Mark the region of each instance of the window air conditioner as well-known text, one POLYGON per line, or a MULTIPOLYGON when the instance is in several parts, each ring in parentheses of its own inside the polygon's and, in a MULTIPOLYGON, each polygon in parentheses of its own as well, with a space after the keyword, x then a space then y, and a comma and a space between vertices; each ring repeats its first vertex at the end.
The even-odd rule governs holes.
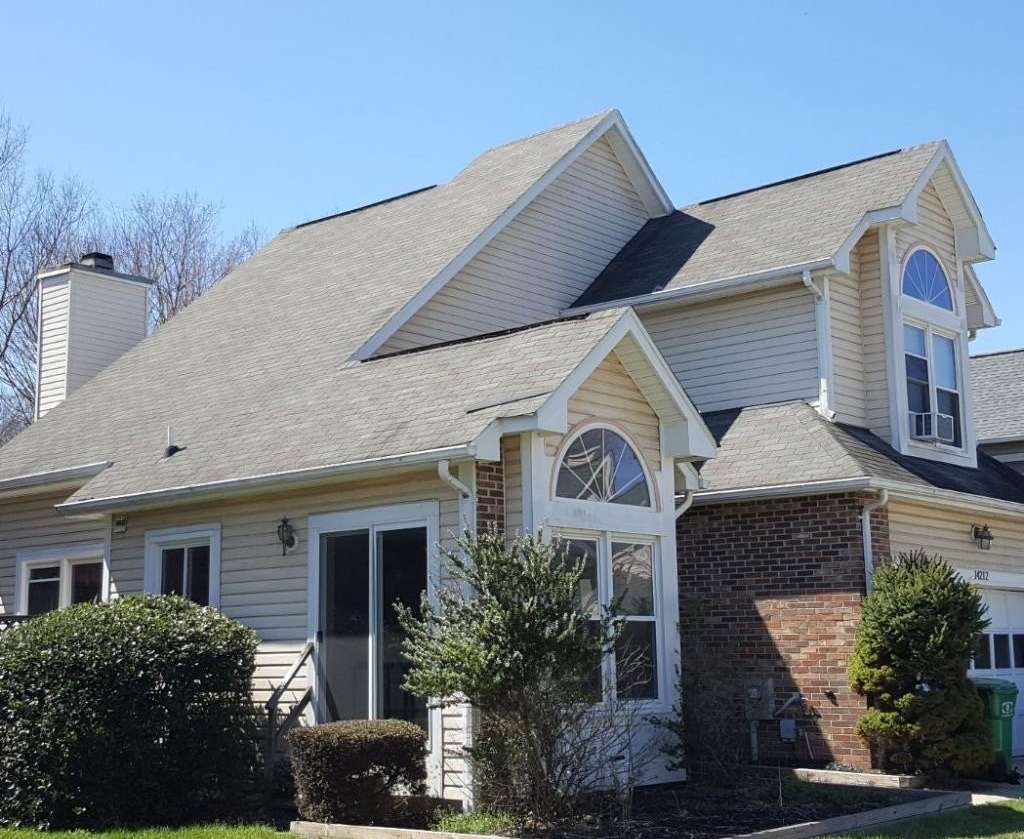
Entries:
POLYGON ((935 412, 909 412, 911 438, 921 440, 953 444, 955 440, 955 418, 951 415, 935 412))

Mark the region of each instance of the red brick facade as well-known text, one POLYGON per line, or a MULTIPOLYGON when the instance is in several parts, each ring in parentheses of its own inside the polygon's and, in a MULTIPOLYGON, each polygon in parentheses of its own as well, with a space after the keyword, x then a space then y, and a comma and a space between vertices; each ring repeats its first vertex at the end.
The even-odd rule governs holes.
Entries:
MULTIPOLYGON (((735 683, 735 723, 748 733, 749 725, 743 707, 748 688, 773 680, 776 710, 797 691, 803 695, 803 704, 791 706, 783 715, 797 720, 795 742, 782 742, 777 720, 758 723, 759 761, 809 765, 833 762, 862 767, 870 765, 870 754, 852 730, 866 703, 847 686, 847 662, 860 616, 860 604, 865 591, 861 517, 865 496, 839 495, 776 499, 707 506, 696 505, 678 520, 678 547, 684 668, 709 661, 735 683)), ((888 523, 884 508, 872 515, 872 541, 876 558, 888 555, 888 523)))
POLYGON ((503 464, 499 462, 476 461, 476 482, 477 496, 476 505, 477 531, 482 532, 492 526, 504 532, 505 527, 505 501, 503 464))

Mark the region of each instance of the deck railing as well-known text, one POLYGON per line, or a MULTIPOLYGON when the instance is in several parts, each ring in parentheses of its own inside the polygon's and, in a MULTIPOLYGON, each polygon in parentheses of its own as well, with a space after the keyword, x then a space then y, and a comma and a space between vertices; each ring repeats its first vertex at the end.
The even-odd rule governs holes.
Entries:
POLYGON ((308 686, 297 702, 292 705, 284 719, 278 723, 279 707, 283 697, 313 651, 314 645, 312 641, 307 641, 282 681, 273 691, 265 706, 266 712, 266 724, 264 758, 264 777, 268 790, 272 787, 278 745, 280 738, 297 723, 312 698, 312 687, 308 686))

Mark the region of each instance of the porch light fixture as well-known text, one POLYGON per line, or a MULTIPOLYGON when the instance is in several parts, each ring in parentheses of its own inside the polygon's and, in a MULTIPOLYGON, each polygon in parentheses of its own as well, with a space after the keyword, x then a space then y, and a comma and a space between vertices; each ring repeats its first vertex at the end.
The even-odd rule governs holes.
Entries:
POLYGON ((983 525, 973 525, 972 535, 979 548, 983 550, 989 550, 994 539, 993 535, 987 524, 983 525))
POLYGON ((282 556, 285 556, 288 550, 294 548, 297 543, 297 539, 294 526, 290 524, 288 518, 284 516, 277 528, 277 536, 282 545, 282 556))

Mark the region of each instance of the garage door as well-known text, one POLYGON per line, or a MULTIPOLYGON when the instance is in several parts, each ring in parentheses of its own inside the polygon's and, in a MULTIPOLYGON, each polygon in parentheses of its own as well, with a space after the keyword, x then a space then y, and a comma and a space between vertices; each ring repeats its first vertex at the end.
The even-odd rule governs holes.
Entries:
POLYGON ((989 627, 975 655, 972 673, 981 676, 1000 678, 1015 682, 1020 692, 1014 722, 1014 756, 1024 756, 1024 591, 1014 591, 991 589, 982 589, 982 596, 988 608, 989 627))

